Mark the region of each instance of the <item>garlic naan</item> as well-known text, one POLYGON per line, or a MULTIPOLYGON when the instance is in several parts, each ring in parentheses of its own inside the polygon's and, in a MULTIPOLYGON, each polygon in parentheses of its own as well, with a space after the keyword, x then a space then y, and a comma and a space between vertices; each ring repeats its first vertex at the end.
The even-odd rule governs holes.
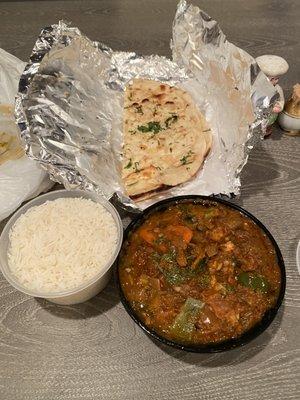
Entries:
POLYGON ((187 181, 198 171, 211 147, 212 141, 212 136, 205 119, 194 103, 190 95, 181 89, 154 81, 137 79, 127 86, 125 93, 124 116, 124 140, 122 170, 122 178, 129 196, 139 196, 167 186, 174 186, 187 181))

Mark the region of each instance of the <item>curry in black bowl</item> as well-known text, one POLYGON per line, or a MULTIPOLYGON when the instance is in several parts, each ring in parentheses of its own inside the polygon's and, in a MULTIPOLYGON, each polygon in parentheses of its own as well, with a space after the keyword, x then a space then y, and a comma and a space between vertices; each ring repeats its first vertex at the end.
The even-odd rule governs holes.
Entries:
POLYGON ((225 201, 195 196, 163 201, 151 207, 140 217, 129 226, 118 261, 119 285, 126 308, 135 320, 149 333, 169 344, 189 350, 199 351, 207 349, 224 350, 226 342, 230 348, 243 343, 242 336, 247 342, 246 336, 268 316, 266 323, 257 330, 257 334, 271 322, 282 300, 285 282, 284 268, 280 251, 268 231, 253 217, 245 211, 225 201))

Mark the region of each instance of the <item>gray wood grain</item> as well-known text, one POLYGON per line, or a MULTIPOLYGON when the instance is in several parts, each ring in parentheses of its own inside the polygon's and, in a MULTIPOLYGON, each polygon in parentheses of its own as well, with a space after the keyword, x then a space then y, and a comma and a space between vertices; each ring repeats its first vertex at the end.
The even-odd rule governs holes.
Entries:
MULTIPOLYGON (((15 290, 0 276, 0 400, 159 399, 250 400, 299 399, 300 365, 300 332, 299 328, 300 280, 295 261, 296 246, 300 236, 299 172, 300 168, 299 138, 284 137, 278 128, 271 138, 260 143, 252 152, 242 174, 242 195, 234 201, 256 215, 271 230, 281 249, 287 266, 287 290, 284 304, 272 326, 256 340, 242 348, 227 353, 212 355, 189 354, 154 343, 130 319, 120 303, 113 281, 100 295, 88 302, 77 306, 62 307, 28 297, 15 290)), ((170 55, 169 42, 171 35, 170 29, 177 1, 169 0, 114 0, 88 1, 48 1, 0 2, 0 46, 24 60, 28 58, 36 37, 43 26, 56 22, 60 19, 70 20, 91 38, 104 42, 116 49, 170 55)), ((290 64, 290 72, 281 80, 285 90, 289 89, 299 79, 300 51, 299 0, 225 0, 205 0, 195 2, 218 20, 229 39, 255 56, 266 53, 273 53, 284 56, 290 64)))

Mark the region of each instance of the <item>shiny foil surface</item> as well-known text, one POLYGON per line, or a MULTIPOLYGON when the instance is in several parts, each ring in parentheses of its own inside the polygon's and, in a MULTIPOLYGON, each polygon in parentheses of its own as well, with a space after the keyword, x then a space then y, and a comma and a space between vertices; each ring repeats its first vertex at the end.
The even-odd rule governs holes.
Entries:
POLYGON ((15 113, 27 155, 41 164, 49 173, 52 179, 61 183, 67 188, 76 188, 94 191, 103 196, 117 199, 125 209, 144 208, 160 200, 177 195, 194 194, 238 194, 240 187, 239 173, 246 162, 250 149, 263 132, 274 103, 278 97, 276 90, 259 68, 251 56, 228 41, 216 22, 198 8, 180 0, 173 24, 172 52, 173 60, 155 55, 141 56, 131 52, 115 52, 102 43, 91 41, 77 29, 62 22, 43 29, 35 44, 31 57, 20 80, 19 91, 16 101, 15 113), (126 194, 121 178, 123 104, 125 87, 134 78, 152 79, 180 87, 190 93, 193 99, 205 116, 212 130, 213 138, 212 149, 203 166, 191 180, 183 184, 159 192, 149 199, 134 203, 126 194))

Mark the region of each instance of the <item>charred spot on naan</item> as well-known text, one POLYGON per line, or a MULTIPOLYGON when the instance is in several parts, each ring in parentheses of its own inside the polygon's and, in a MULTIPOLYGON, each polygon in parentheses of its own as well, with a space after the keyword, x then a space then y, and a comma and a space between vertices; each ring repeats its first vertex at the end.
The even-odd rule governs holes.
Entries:
POLYGON ((144 193, 136 195, 132 195, 131 198, 134 200, 139 201, 146 200, 162 192, 171 188, 171 186, 163 185, 161 185, 161 186, 146 193, 144 193))

